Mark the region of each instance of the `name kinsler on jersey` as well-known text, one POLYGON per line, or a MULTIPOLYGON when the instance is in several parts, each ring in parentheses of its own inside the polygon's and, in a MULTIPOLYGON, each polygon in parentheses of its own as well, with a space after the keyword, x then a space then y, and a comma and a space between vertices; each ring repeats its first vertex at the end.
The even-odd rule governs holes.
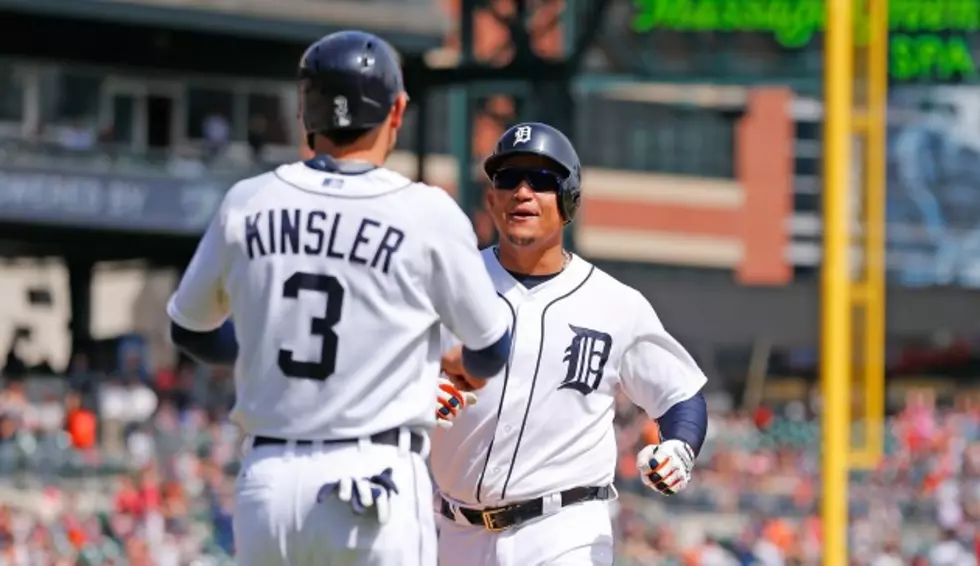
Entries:
POLYGON ((271 254, 321 256, 336 259, 344 259, 353 264, 370 266, 387 274, 394 254, 400 249, 405 237, 405 232, 397 227, 389 226, 370 218, 362 218, 353 241, 338 241, 339 228, 344 219, 341 213, 330 215, 321 210, 303 210, 298 209, 272 209, 251 214, 245 218, 245 240, 249 259, 253 259, 271 254), (378 233, 383 233, 382 238, 377 238, 378 233))

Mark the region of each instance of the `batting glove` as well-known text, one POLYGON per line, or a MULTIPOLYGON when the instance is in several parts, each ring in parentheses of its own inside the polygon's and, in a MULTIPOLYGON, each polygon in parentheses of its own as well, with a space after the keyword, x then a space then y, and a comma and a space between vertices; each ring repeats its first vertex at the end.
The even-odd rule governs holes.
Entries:
POLYGON ((477 397, 474 393, 461 391, 448 379, 440 377, 437 393, 436 406, 436 424, 441 428, 451 428, 453 424, 453 420, 460 414, 463 409, 477 402, 477 397))
POLYGON ((369 478, 344 478, 339 481, 326 484, 321 487, 317 495, 317 502, 322 503, 328 497, 335 493, 340 500, 351 505, 355 514, 362 515, 371 507, 375 508, 379 523, 383 524, 388 521, 390 514, 390 499, 393 494, 398 494, 398 490, 391 477, 393 469, 387 468, 383 472, 369 478))
POLYGON ((673 495, 685 489, 691 480, 695 456, 691 447, 686 442, 671 439, 656 445, 649 445, 643 448, 637 455, 637 468, 645 485, 665 495, 673 495))

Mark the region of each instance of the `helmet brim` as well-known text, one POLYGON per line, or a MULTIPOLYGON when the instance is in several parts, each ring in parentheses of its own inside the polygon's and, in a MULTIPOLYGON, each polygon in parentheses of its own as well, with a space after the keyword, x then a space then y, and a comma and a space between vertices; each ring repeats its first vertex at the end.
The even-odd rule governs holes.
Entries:
POLYGON ((504 161, 513 156, 526 155, 531 155, 545 158, 567 176, 571 174, 568 168, 547 154, 543 152, 531 150, 515 150, 489 156, 484 162, 484 171, 488 178, 492 179, 494 173, 500 169, 504 161))

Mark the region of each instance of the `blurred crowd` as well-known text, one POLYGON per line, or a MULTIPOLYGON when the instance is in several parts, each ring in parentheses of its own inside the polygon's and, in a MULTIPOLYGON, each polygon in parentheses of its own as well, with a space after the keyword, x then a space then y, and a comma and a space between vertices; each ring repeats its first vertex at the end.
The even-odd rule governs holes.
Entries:
POLYGON ((232 564, 232 489, 238 452, 238 431, 226 418, 231 404, 231 381, 226 370, 185 363, 173 370, 164 369, 148 377, 136 363, 109 376, 88 370, 86 356, 76 356, 66 376, 5 375, 0 401, 0 566, 97 565, 167 566, 232 564))
MULTIPOLYGON (((625 564, 662 564, 717 566, 759 564, 769 566, 818 564, 822 542, 819 514, 820 478, 820 444, 817 408, 797 400, 777 408, 762 407, 752 413, 722 412, 711 414, 708 441, 697 463, 692 488, 652 515, 648 508, 663 502, 630 500, 617 515, 625 564)), ((910 564, 972 566, 980 561, 980 399, 962 396, 949 406, 939 404, 928 390, 910 393, 903 407, 885 423, 886 456, 875 469, 851 473, 849 505, 850 517, 849 544, 853 565, 888 566, 910 564)), ((639 491, 642 485, 635 477, 635 451, 657 438, 656 426, 623 397, 618 405, 620 459, 618 484, 623 491, 639 491)))
MULTIPOLYGON (((231 564, 234 551, 231 523, 233 482, 237 471, 238 433, 227 417, 234 396, 228 371, 185 362, 150 373, 136 360, 124 359, 110 375, 92 371, 85 355, 77 355, 65 375, 39 376, 14 363, 5 368, 0 393, 0 566, 97 565, 167 566, 231 564)), ((621 451, 617 484, 622 495, 612 507, 620 546, 617 564, 682 566, 817 565, 822 540, 818 511, 820 459, 817 398, 744 412, 712 409, 709 439, 696 467, 694 483, 686 493, 668 499, 646 493, 634 470, 636 450, 657 438, 656 425, 623 396, 617 402, 616 423, 621 451)), ((877 468, 853 473, 850 488, 850 546, 854 565, 883 566, 910 564, 976 566, 980 542, 980 400, 962 395, 952 404, 940 403, 926 391, 912 395, 887 424, 886 457, 877 468)))

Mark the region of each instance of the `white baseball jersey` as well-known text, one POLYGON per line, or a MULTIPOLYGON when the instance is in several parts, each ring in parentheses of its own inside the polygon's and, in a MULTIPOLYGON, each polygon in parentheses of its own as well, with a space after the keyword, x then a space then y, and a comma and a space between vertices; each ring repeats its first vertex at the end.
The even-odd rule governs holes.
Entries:
POLYGON ((355 175, 323 172, 298 162, 237 183, 226 196, 167 307, 173 322, 192 331, 210 331, 232 316, 239 348, 235 374, 237 400, 231 417, 248 434, 293 439, 338 439, 362 437, 400 426, 434 426, 432 403, 440 362, 440 320, 457 332, 468 347, 481 350, 497 341, 508 328, 508 315, 498 301, 481 259, 472 226, 451 196, 441 189, 414 182, 383 167, 355 175))
MULTIPOLYGON (((660 418, 671 406, 698 393, 707 379, 691 356, 664 328, 651 304, 639 293, 575 255, 561 274, 528 290, 500 265, 491 248, 482 253, 500 299, 512 316, 513 348, 509 364, 478 393, 478 403, 463 410, 450 429, 439 429, 432 437, 431 468, 440 492, 459 503, 471 506, 495 506, 542 496, 578 486, 600 486, 613 482, 618 450, 613 426, 615 389, 621 385, 630 398, 653 418, 660 418)), ((454 340, 450 334, 443 346, 448 348, 454 340)))

